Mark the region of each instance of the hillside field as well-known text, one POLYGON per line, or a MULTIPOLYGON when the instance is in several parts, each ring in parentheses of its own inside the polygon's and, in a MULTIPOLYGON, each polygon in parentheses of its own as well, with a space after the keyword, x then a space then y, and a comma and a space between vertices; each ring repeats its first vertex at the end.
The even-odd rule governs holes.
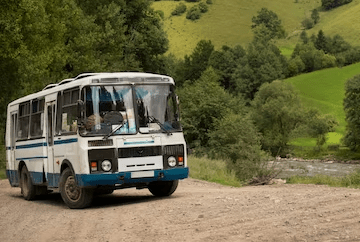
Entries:
MULTIPOLYGON (((164 23, 164 28, 167 32, 170 43, 170 47, 167 53, 171 53, 179 58, 183 58, 185 54, 190 54, 198 42, 202 39, 211 40, 217 49, 224 45, 234 46, 239 44, 245 47, 252 39, 251 20, 263 6, 275 12, 282 21, 288 36, 286 40, 278 41, 278 45, 285 55, 290 55, 286 52, 291 52, 302 30, 301 22, 306 18, 310 17, 312 9, 321 7, 321 0, 273 0, 269 1, 259 0, 213 0, 213 4, 209 5, 209 11, 196 21, 186 20, 186 12, 181 16, 171 16, 171 13, 179 3, 179 1, 159 1, 153 2, 152 7, 156 10, 162 10, 165 16, 164 23)), ((360 14, 360 0, 353 0, 353 2, 330 11, 320 11, 320 22, 312 29, 308 31, 308 35, 315 34, 321 29, 328 35, 332 36, 339 33, 347 41, 354 45, 359 45, 360 33, 360 21, 357 19, 360 14)), ((181 1, 186 4, 188 9, 196 3, 189 3, 181 1)))
MULTIPOLYGON (((341 68, 331 68, 301 75, 284 80, 287 82, 292 83, 299 92, 299 93, 304 105, 310 107, 316 107, 324 114, 331 114, 335 116, 339 124, 335 132, 329 134, 328 144, 339 144, 341 138, 345 133, 346 124, 345 119, 345 114, 343 108, 343 101, 345 92, 344 87, 346 80, 360 73, 360 63, 359 63, 341 68)), ((304 146, 315 146, 315 140, 305 139, 300 139, 293 143, 304 146)))

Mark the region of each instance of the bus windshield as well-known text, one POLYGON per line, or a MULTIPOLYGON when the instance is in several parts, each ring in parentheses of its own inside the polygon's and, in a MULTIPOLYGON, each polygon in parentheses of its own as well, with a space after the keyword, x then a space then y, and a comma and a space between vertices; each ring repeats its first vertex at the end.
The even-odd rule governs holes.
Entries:
POLYGON ((181 131, 181 127, 179 123, 179 118, 177 100, 176 95, 172 92, 173 88, 169 85, 136 85, 133 87, 130 85, 100 85, 98 86, 86 86, 83 90, 83 95, 85 103, 85 116, 84 125, 80 126, 80 134, 85 135, 105 135, 112 134, 116 135, 125 134, 135 134, 139 131, 142 133, 154 133, 163 132, 170 133, 176 131, 181 131), (118 125, 122 125, 120 129, 118 125))
POLYGON ((179 122, 179 118, 178 105, 177 97, 173 91, 173 86, 167 85, 136 85, 135 88, 137 111, 137 115, 139 122, 139 129, 141 133, 165 132, 169 133, 176 131, 180 131, 181 127, 179 122))

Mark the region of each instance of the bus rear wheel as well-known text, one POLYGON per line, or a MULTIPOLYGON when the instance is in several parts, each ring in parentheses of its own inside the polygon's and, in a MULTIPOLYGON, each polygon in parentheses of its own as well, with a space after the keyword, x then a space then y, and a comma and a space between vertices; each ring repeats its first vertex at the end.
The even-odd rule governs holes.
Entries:
POLYGON ((178 180, 173 180, 175 181, 158 181, 150 183, 148 187, 149 191, 155 196, 161 197, 168 196, 169 196, 174 193, 177 188, 178 184, 178 180))
POLYGON ((70 208, 76 208, 74 209, 84 208, 90 206, 92 202, 93 198, 93 189, 89 189, 78 187, 77 183, 76 182, 75 177, 71 169, 70 168, 66 168, 62 173, 60 177, 60 181, 59 188, 61 196, 66 205, 70 208))
POLYGON ((20 180, 21 192, 25 200, 32 200, 35 198, 36 194, 36 188, 33 184, 31 180, 30 174, 26 166, 23 166, 21 170, 20 176, 20 180))

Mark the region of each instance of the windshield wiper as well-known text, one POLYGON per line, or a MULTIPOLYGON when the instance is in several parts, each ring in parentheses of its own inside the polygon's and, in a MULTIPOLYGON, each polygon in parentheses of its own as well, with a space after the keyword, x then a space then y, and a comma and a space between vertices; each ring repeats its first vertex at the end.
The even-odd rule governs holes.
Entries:
POLYGON ((148 119, 150 123, 154 123, 158 124, 161 129, 167 133, 167 135, 172 135, 172 132, 171 132, 167 129, 165 127, 161 122, 154 117, 152 116, 148 116, 148 119))
POLYGON ((123 123, 119 125, 115 128, 108 134, 103 137, 103 140, 106 140, 117 131, 127 123, 128 122, 123 122, 123 123))

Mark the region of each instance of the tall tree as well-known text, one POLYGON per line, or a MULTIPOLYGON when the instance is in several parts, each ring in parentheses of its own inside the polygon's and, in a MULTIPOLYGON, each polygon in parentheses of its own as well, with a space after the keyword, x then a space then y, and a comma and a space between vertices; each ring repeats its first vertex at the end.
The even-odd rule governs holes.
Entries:
POLYGON ((287 66, 287 62, 284 56, 282 56, 280 50, 274 45, 270 43, 265 43, 255 41, 248 45, 247 54, 243 62, 239 63, 234 73, 233 78, 236 83, 236 88, 237 92, 243 95, 248 100, 252 100, 255 94, 263 83, 270 82, 277 79, 281 79, 286 76, 287 66))
POLYGON ((0 80, 4 87, 0 91, 0 113, 3 122, 5 115, 5 109, 8 102, 22 95, 41 90, 46 84, 77 75, 82 72, 138 70, 155 72, 163 67, 163 61, 162 54, 166 52, 168 45, 167 37, 162 28, 161 15, 151 9, 149 0, 106 0, 102 1, 78 0, 39 0, 35 1, 21 0, 10 1, 0 0, 0 41, 0 70, 2 74, 0 80))
POLYGON ((233 97, 220 86, 219 77, 213 69, 210 67, 205 71, 204 71, 200 78, 193 83, 187 82, 185 84, 182 88, 178 89, 178 94, 181 100, 182 107, 181 111, 182 123, 184 128, 184 132, 187 143, 192 147, 203 147, 207 146, 210 138, 209 134, 215 127, 215 121, 221 119, 226 115, 231 112, 237 113, 237 109, 241 108, 244 105, 240 105, 233 97))
POLYGON ((357 75, 352 78, 346 81, 345 86, 345 96, 343 104, 344 104, 344 108, 347 124, 346 129, 346 133, 343 141, 345 145, 349 147, 353 151, 360 151, 360 114, 359 110, 360 100, 360 75, 357 75))
POLYGON ((281 81, 275 81, 271 83, 266 83, 260 87, 259 91, 256 95, 251 105, 253 107, 252 118, 259 130, 263 134, 262 145, 264 150, 269 150, 274 155, 284 154, 292 133, 302 121, 302 107, 300 99, 291 84, 285 83, 281 81))
POLYGON ((315 47, 319 50, 324 50, 326 53, 327 47, 327 40, 325 36, 323 31, 321 30, 319 30, 317 37, 315 41, 315 47))
POLYGON ((212 66, 220 77, 220 81, 223 87, 228 90, 233 92, 235 89, 235 85, 234 81, 232 77, 238 64, 242 62, 247 52, 240 46, 236 46, 232 48, 225 46, 223 46, 221 50, 217 51, 213 51, 209 59, 209 66, 212 66))
POLYGON ((280 38, 285 37, 285 31, 282 25, 281 21, 278 17, 276 13, 266 8, 262 8, 259 12, 258 10, 258 15, 253 17, 252 19, 253 25, 252 23, 252 28, 256 28, 262 25, 267 29, 269 30, 271 38, 276 38, 274 37, 280 38))
POLYGON ((210 40, 200 40, 190 56, 185 55, 183 74, 183 80, 189 80, 193 81, 199 79, 202 74, 203 70, 204 72, 208 66, 209 59, 211 55, 214 50, 214 46, 210 40))

